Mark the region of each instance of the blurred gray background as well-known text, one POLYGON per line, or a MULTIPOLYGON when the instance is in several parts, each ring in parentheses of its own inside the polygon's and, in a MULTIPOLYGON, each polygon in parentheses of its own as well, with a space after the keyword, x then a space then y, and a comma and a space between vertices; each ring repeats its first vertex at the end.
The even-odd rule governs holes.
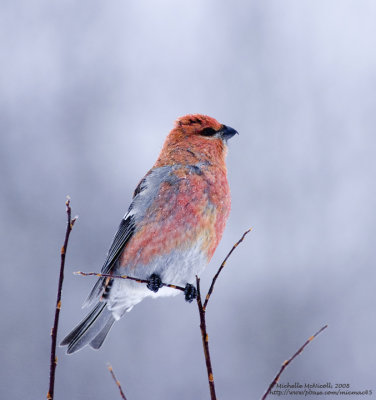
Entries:
MULTIPOLYGON (((326 323, 330 326, 284 373, 280 383, 349 383, 354 390, 373 389, 376 399, 375 239, 376 5, 372 0, 198 1, 2 1, 0 13, 0 159, 1 181, 1 348, 0 399, 41 399, 47 396, 50 344, 61 247, 65 229, 65 195, 71 195, 73 212, 80 217, 73 231, 68 252, 59 335, 59 341, 85 314, 80 307, 96 279, 72 276, 73 270, 99 271, 116 228, 128 206, 136 184, 154 162, 175 118, 188 113, 205 113, 237 129, 241 134, 230 142, 228 168, 233 201, 232 212, 222 241, 201 282, 205 290, 225 254, 250 225, 254 230, 232 256, 218 282, 207 315, 217 393, 221 399, 259 399, 281 365, 308 337, 326 323)), ((129 399, 209 399, 197 308, 180 297, 145 301, 115 325, 101 351, 86 349, 69 357, 59 348, 55 399, 120 399, 118 391, 105 366, 111 361, 129 399)))

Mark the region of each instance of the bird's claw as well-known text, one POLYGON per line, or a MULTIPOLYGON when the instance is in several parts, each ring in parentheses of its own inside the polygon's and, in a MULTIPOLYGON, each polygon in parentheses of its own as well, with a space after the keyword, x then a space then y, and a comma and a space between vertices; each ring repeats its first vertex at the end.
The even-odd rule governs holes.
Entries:
POLYGON ((154 292, 158 292, 158 291, 163 285, 162 286, 162 281, 159 275, 155 274, 153 274, 149 277, 148 281, 147 288, 152 291, 154 292))
POLYGON ((197 298, 197 290, 194 285, 187 283, 184 290, 185 298, 186 301, 190 303, 195 299, 197 298))

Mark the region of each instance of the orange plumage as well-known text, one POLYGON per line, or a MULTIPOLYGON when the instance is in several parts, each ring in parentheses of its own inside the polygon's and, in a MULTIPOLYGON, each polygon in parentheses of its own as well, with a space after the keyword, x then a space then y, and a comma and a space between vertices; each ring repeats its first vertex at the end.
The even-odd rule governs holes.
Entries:
POLYGON ((207 116, 196 114, 180 117, 167 137, 156 163, 141 181, 135 191, 132 203, 120 226, 101 272, 127 275, 150 280, 149 291, 145 286, 129 281, 112 280, 106 283, 103 279, 99 280, 89 298, 89 302, 98 301, 97 305, 89 315, 62 343, 68 345, 68 352, 73 352, 90 343, 93 348, 100 347, 114 321, 147 296, 176 295, 177 291, 164 287, 160 289, 160 281, 182 286, 186 285, 186 300, 191 302, 196 292, 192 285, 195 275, 199 275, 210 260, 221 238, 229 214, 231 202, 225 160, 227 149, 226 141, 238 132, 207 116))

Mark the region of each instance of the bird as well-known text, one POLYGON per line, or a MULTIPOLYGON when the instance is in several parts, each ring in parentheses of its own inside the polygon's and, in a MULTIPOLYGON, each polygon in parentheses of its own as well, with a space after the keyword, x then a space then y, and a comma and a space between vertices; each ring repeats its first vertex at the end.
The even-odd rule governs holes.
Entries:
POLYGON ((74 353, 89 344, 94 350, 100 348, 114 323, 146 297, 156 297, 176 295, 179 291, 162 285, 162 282, 184 287, 185 301, 190 302, 196 298, 195 277, 200 275, 211 259, 221 239, 230 212, 231 200, 226 167, 227 141, 238 133, 235 129, 220 123, 214 118, 200 114, 189 114, 177 119, 166 139, 156 162, 141 180, 135 190, 128 210, 124 216, 114 237, 101 271, 103 274, 118 275, 127 275, 148 281, 148 285, 130 280, 100 277, 93 288, 83 306, 93 307, 89 314, 64 338, 60 345, 67 346, 67 354, 74 353))

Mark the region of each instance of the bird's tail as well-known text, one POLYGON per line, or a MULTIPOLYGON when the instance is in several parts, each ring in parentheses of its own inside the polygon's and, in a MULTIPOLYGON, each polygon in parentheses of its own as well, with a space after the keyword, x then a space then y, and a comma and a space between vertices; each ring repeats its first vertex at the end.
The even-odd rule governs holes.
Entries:
POLYGON ((115 321, 111 311, 107 307, 107 302, 99 302, 89 314, 81 321, 79 325, 72 330, 63 340, 60 345, 63 346, 68 345, 67 354, 73 353, 79 350, 88 344, 95 349, 100 348, 104 341, 110 329, 115 321))

